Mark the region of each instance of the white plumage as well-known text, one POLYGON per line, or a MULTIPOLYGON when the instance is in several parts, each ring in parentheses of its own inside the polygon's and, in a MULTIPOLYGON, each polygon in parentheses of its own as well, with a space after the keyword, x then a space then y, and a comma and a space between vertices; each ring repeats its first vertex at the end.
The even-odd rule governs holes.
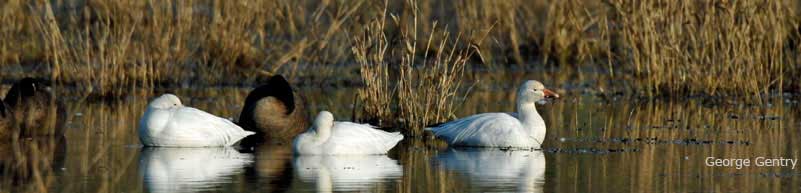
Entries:
POLYGON ((391 182, 396 180, 403 176, 403 169, 396 160, 391 159, 385 155, 346 155, 340 156, 313 155, 309 156, 296 156, 294 159, 294 169, 302 181, 316 182, 317 188, 316 192, 331 192, 335 191, 356 192, 367 192, 369 188, 382 182, 391 182))
POLYGON ((220 191, 218 187, 220 183, 230 181, 239 173, 243 172, 245 168, 254 162, 254 156, 251 154, 241 153, 230 147, 204 148, 172 148, 154 147, 142 149, 140 160, 140 169, 146 188, 151 192, 157 193, 162 192, 198 192, 214 190, 220 191))
POLYGON ((546 128, 544 121, 536 110, 535 103, 544 98, 551 97, 558 98, 558 95, 547 89, 538 81, 530 80, 523 83, 518 91, 517 104, 517 113, 488 113, 478 114, 442 124, 438 126, 426 129, 431 131, 437 136, 445 140, 451 145, 460 146, 489 147, 540 148, 541 144, 545 138, 546 128))
POLYGON ((229 146, 234 144, 243 138, 254 133, 249 131, 246 131, 229 120, 222 118, 194 108, 183 106, 180 101, 175 95, 169 94, 165 94, 150 102, 146 111, 140 120, 139 131, 139 137, 142 144, 146 146, 185 147, 198 147, 229 146))
POLYGON ((436 156, 437 163, 447 169, 453 171, 468 174, 470 183, 482 187, 492 188, 494 191, 505 192, 543 192, 543 188, 546 168, 546 158, 542 151, 516 150, 504 150, 485 148, 450 148, 436 156))
POLYGON ((376 129, 376 127, 366 124, 361 124, 349 122, 334 122, 332 113, 326 111, 322 111, 318 115, 310 129, 296 137, 293 143, 293 148, 296 154, 325 155, 350 154, 385 154, 399 142, 403 139, 403 135, 398 132, 391 133, 376 129))

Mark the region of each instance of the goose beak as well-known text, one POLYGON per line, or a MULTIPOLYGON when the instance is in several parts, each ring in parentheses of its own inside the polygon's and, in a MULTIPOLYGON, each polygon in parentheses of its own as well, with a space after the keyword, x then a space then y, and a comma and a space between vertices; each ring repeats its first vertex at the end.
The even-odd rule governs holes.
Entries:
POLYGON ((546 89, 543 90, 544 96, 546 98, 559 98, 559 94, 556 93, 550 90, 546 89))

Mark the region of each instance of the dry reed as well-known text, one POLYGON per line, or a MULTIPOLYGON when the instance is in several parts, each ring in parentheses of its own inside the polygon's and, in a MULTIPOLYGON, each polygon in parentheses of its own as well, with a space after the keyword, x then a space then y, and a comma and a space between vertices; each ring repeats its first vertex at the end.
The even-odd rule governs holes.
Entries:
POLYGON ((797 70, 797 64, 789 64, 789 54, 798 55, 785 48, 795 24, 793 7, 786 1, 759 1, 683 2, 668 3, 657 1, 612 1, 615 26, 613 30, 619 37, 616 41, 624 52, 617 53, 624 57, 620 62, 626 64, 633 72, 634 77, 645 82, 641 86, 648 95, 679 93, 716 95, 721 92, 744 94, 757 99, 772 88, 782 88, 784 83, 784 71, 791 66, 797 70))
MULTIPOLYGON (((797 91, 801 84, 799 19, 795 1, 698 1, 666 2, 653 0, 639 1, 457 1, 447 2, 423 0, 413 2, 393 1, 256 1, 121 1, 99 0, 32 1, 10 0, 0 4, 0 67, 0 75, 6 80, 27 76, 49 77, 65 84, 79 85, 89 93, 103 95, 122 95, 135 88, 151 88, 173 84, 213 85, 255 83, 277 73, 308 79, 327 79, 318 77, 343 76, 347 79, 393 79, 385 74, 351 73, 354 68, 337 68, 333 70, 308 70, 316 66, 322 68, 360 64, 378 51, 379 47, 370 47, 373 51, 359 54, 359 39, 350 36, 371 26, 373 18, 381 17, 385 10, 397 14, 399 30, 386 25, 383 45, 391 47, 404 41, 402 32, 409 26, 416 26, 414 34, 433 34, 437 31, 465 35, 460 39, 440 35, 430 36, 434 45, 449 39, 460 45, 481 45, 474 48, 479 54, 467 61, 477 67, 514 71, 543 66, 557 66, 577 71, 578 78, 570 79, 571 83, 610 82, 615 90, 651 96, 724 95, 744 96, 746 100, 761 101, 764 94, 774 91, 797 91), (586 78, 599 72, 610 75, 599 79, 586 78)), ((389 53, 383 62, 401 63, 405 55, 389 53)), ((417 45, 428 45, 426 37, 414 40, 417 45)), ((419 46, 417 55, 423 55, 424 46, 419 46)))
POLYGON ((364 114, 370 115, 369 119, 376 119, 380 121, 391 122, 385 125, 405 128, 407 133, 413 136, 419 136, 426 125, 447 120, 454 117, 455 105, 460 99, 460 89, 467 62, 473 52, 471 47, 465 47, 458 45, 459 37, 453 38, 448 31, 438 29, 437 22, 434 22, 426 38, 418 31, 418 24, 420 19, 416 2, 409 0, 406 5, 411 6, 411 18, 405 18, 392 14, 391 19, 394 28, 400 31, 399 41, 395 44, 388 44, 386 24, 388 20, 386 11, 377 19, 371 22, 366 28, 360 39, 356 41, 353 51, 362 67, 361 72, 365 86, 359 93, 360 99, 365 102, 363 106, 364 114), (386 61, 386 57, 399 56, 400 61, 386 61), (404 18, 413 21, 403 22, 404 18))

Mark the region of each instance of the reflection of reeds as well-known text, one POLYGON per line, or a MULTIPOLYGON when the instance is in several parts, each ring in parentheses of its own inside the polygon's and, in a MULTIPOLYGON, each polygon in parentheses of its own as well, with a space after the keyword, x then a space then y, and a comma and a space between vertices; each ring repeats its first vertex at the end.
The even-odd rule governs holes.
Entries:
MULTIPOLYGON (((797 129, 787 129, 798 123, 799 111, 793 111, 779 99, 769 101, 776 105, 771 107, 740 105, 713 105, 699 101, 647 101, 627 100, 607 101, 592 97, 576 97, 573 102, 558 102, 540 109, 549 124, 547 148, 588 148, 607 149, 636 148, 636 152, 586 156, 573 154, 558 153, 551 156, 559 165, 555 166, 555 181, 568 181, 577 183, 560 184, 554 188, 556 192, 577 191, 611 192, 632 191, 678 192, 687 191, 734 191, 724 184, 737 185, 736 191, 778 190, 783 187, 777 182, 788 183, 786 177, 766 177, 761 176, 791 172, 790 168, 765 167, 751 167, 738 170, 731 168, 713 168, 704 165, 704 159, 709 156, 728 158, 754 158, 758 156, 775 157, 798 157, 800 153, 795 150, 801 145, 794 137, 798 135, 797 129), (565 142, 560 142, 560 138, 565 138, 565 142), (649 138, 657 139, 637 141, 649 138)), ((799 183, 794 178, 792 183, 799 183)))
POLYGON ((437 151, 432 149, 427 149, 421 141, 417 140, 408 141, 400 147, 406 147, 406 149, 399 149, 399 160, 404 166, 404 173, 400 187, 398 188, 398 192, 465 192, 466 186, 469 187, 469 184, 461 183, 460 178, 452 171, 448 171, 441 167, 431 167, 433 157, 437 156, 437 151), (418 149, 416 150, 409 150, 411 149, 418 149))
POLYGON ((43 138, 26 139, 19 141, 5 141, 0 144, 0 152, 3 155, 0 159, 0 170, 2 178, 0 178, 0 191, 4 191, 15 190, 19 192, 47 192, 49 186, 51 186, 54 182, 55 171, 58 171, 62 167, 64 160, 66 145, 63 138, 52 138, 47 137, 43 138))

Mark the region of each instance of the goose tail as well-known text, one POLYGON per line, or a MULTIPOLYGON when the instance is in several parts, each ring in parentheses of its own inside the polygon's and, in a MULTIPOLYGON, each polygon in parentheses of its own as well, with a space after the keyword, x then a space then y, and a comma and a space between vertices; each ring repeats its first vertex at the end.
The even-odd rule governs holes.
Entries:
POLYGON ((391 132, 393 133, 388 133, 390 134, 386 144, 385 145, 386 148, 385 149, 383 153, 385 153, 390 150, 398 144, 404 137, 400 132, 391 132))

